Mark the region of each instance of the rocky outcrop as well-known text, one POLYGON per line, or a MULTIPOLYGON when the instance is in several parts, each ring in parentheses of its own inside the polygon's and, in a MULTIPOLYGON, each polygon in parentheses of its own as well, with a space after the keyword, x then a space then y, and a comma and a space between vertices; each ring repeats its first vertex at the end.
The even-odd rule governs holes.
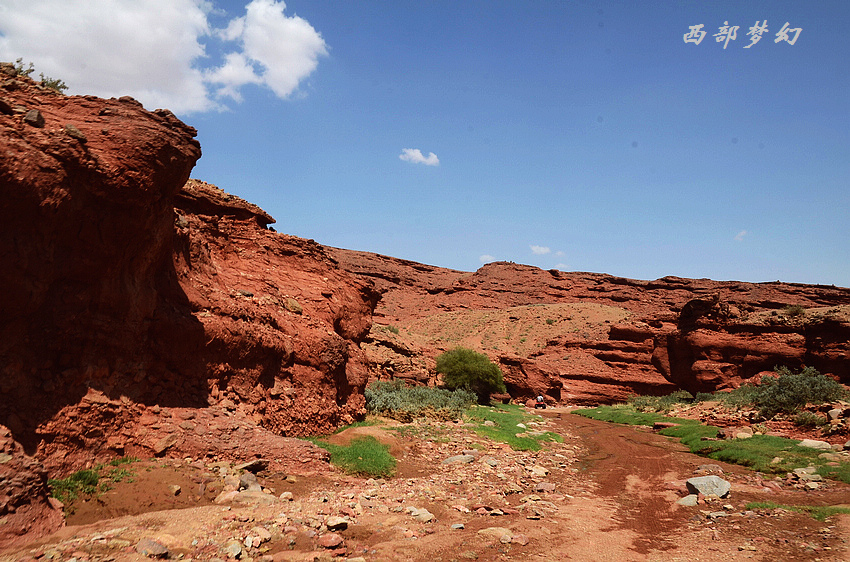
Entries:
POLYGON ((374 315, 383 326, 372 330, 370 353, 377 348, 384 375, 401 369, 406 379, 436 381, 431 365, 417 358, 430 359, 456 344, 476 348, 500 364, 512 396, 524 399, 542 394, 563 402, 582 404, 623 400, 630 394, 664 394, 680 388, 695 392, 735 387, 781 364, 795 369, 807 364, 850 385, 850 290, 838 287, 780 283, 725 282, 667 277, 653 281, 625 279, 603 274, 543 270, 529 266, 503 262, 487 264, 474 273, 465 273, 362 252, 333 249, 332 254, 348 272, 373 281, 382 296, 374 315), (598 310, 562 309, 563 304, 594 304, 598 310), (400 330, 401 336, 387 337, 386 327, 400 330), (605 313, 601 307, 622 312, 618 316, 605 313), (454 328, 437 328, 438 323, 454 328))
POLYGON ((47 473, 43 466, 35 460, 25 454, 22 446, 14 440, 9 429, 0 424, 0 550, 47 535, 62 526, 64 521, 61 506, 57 501, 48 499, 47 473))
MULTIPOLYGON (((164 110, 149 112, 131 98, 68 97, 40 87, 5 64, 0 70, 0 232, 0 288, 5 296, 0 307, 0 419, 29 453, 59 475, 92 461, 130 453, 138 456, 196 454, 204 449, 188 420, 172 421, 169 411, 208 408, 280 435, 316 434, 353 419, 362 411, 368 364, 359 345, 369 331, 377 294, 370 285, 340 270, 324 248, 311 241, 280 235, 267 227, 275 221, 261 209, 206 183, 186 180, 200 153, 194 130, 164 110)), ((242 447, 227 448, 221 423, 199 424, 209 434, 208 456, 228 456, 242 447)))

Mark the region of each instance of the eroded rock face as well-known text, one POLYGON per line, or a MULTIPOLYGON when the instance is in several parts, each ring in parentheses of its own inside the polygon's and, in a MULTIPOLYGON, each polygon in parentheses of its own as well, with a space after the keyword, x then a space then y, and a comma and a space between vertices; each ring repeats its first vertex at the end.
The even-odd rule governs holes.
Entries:
POLYGON ((850 290, 836 287, 778 283, 719 282, 668 277, 653 281, 632 280, 602 274, 549 271, 512 263, 491 263, 470 274, 362 252, 333 249, 332 254, 348 272, 373 281, 382 295, 374 317, 383 325, 374 327, 365 346, 375 375, 381 377, 401 376, 409 380, 436 382, 432 357, 457 344, 475 348, 499 363, 513 398, 530 398, 542 393, 559 402, 585 404, 623 400, 631 394, 663 394, 681 388, 694 392, 736 387, 781 364, 796 369, 808 364, 850 385, 850 290), (576 305, 566 313, 563 304, 576 305))
POLYGON ((173 422, 168 411, 213 408, 220 416, 236 418, 248 436, 247 424, 260 425, 278 435, 300 435, 330 430, 362 411, 367 364, 359 345, 371 327, 371 313, 378 296, 369 284, 350 277, 318 243, 278 234, 266 227, 275 221, 259 208, 203 182, 186 182, 200 151, 194 131, 167 111, 148 112, 135 100, 69 97, 41 88, 6 65, 0 67, 0 220, 0 290, 4 295, 0 311, 0 418, 24 447, 55 473, 63 474, 88 462, 130 453, 137 456, 201 454, 208 440, 208 456, 227 456, 230 449, 252 456, 252 452, 225 443, 237 431, 222 423, 173 422))
MULTIPOLYGON (((183 302, 172 264, 173 200, 201 153, 193 130, 166 111, 149 112, 131 98, 105 100, 87 96, 68 97, 39 87, 27 78, 13 76, 5 65, 0 76, 0 98, 9 110, 0 113, 0 245, 2 305, 0 343, 0 418, 31 453, 38 444, 37 428, 64 407, 77 402, 92 386, 136 399, 151 399, 157 381, 168 369, 165 358, 155 350, 163 345, 161 326, 178 316, 180 341, 202 340, 201 324, 189 317, 172 312, 183 302)), ((180 397, 183 384, 172 393, 180 397)))
POLYGON ((12 438, 11 430, 0 424, 0 550, 49 534, 62 526, 65 521, 60 506, 52 504, 48 498, 47 473, 41 464, 25 454, 23 447, 12 438))

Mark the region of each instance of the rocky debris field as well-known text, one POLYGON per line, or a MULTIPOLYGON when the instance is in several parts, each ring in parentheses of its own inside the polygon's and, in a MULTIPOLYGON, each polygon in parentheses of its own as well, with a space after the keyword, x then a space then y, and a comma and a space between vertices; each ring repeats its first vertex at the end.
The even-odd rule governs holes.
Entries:
POLYGON ((318 459, 303 464, 304 474, 276 471, 266 459, 242 463, 225 460, 153 459, 126 465, 132 476, 113 483, 110 491, 65 505, 68 526, 47 538, 0 555, 0 560, 90 561, 164 559, 201 560, 558 560, 845 560, 850 532, 847 516, 835 516, 822 523, 804 514, 782 509, 746 509, 747 501, 771 501, 787 505, 848 503, 850 493, 844 484, 828 482, 816 490, 795 487, 790 478, 777 482, 743 468, 717 463, 686 453, 680 445, 649 430, 612 425, 571 415, 565 410, 547 410, 527 429, 556 431, 564 441, 545 443, 541 451, 518 451, 475 434, 473 423, 422 422, 350 429, 351 434, 370 434, 390 445, 398 458, 397 476, 383 480, 345 475, 318 459), (706 481, 722 487, 718 490, 694 487, 706 481))

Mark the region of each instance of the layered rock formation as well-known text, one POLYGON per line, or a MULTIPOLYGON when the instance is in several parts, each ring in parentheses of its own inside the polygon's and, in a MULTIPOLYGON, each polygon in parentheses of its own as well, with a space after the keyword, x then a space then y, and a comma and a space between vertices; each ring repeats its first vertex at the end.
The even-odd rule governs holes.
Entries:
POLYGON ((489 264, 470 274, 362 252, 335 249, 333 255, 349 273, 371 280, 383 295, 375 313, 377 325, 366 344, 375 373, 435 383, 432 360, 439 352, 459 344, 479 349, 501 365, 509 390, 516 399, 546 394, 554 401, 584 404, 622 400, 632 393, 665 393, 681 388, 696 392, 735 387, 781 364, 795 369, 808 364, 850 385, 850 289, 836 287, 781 283, 722 282, 668 277, 649 282, 591 273, 568 273, 503 262, 489 264))

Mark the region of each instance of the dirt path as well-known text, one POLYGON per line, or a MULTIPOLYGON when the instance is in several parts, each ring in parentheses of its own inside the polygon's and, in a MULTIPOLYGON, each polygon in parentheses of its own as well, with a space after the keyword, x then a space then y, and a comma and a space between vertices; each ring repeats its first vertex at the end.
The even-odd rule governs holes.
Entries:
POLYGON ((760 515, 738 517, 730 524, 732 517, 706 518, 705 513, 723 511, 724 504, 734 517, 739 511, 745 513, 744 504, 753 501, 769 501, 794 505, 845 505, 850 503, 850 487, 832 482, 830 489, 814 493, 770 490, 761 485, 756 474, 743 467, 703 458, 693 454, 675 440, 650 431, 593 420, 559 410, 549 410, 543 415, 559 428, 580 438, 587 452, 580 465, 584 476, 595 485, 594 492, 600 500, 609 499, 615 507, 614 525, 608 532, 632 534, 633 539, 629 549, 639 559, 666 560, 714 560, 737 559, 776 560, 848 560, 847 542, 850 537, 849 516, 835 517, 832 525, 818 522, 807 516, 784 511, 768 518, 760 515), (723 470, 722 477, 733 482, 733 494, 721 504, 704 505, 699 509, 682 507, 675 503, 682 494, 677 490, 686 479, 699 473, 699 468, 709 464, 718 466, 723 470))
POLYGON ((847 561, 850 532, 846 515, 821 524, 807 515, 781 510, 746 510, 746 501, 769 500, 779 503, 832 505, 850 502, 848 486, 832 484, 825 490, 807 492, 799 490, 767 491, 756 473, 689 454, 678 442, 643 429, 609 424, 577 416, 564 409, 546 410, 537 427, 562 434, 565 443, 550 443, 542 451, 520 452, 477 435, 469 425, 435 422, 414 424, 402 435, 385 428, 349 430, 370 433, 390 440, 399 459, 399 476, 383 481, 336 474, 290 477, 276 472, 258 475, 271 503, 210 503, 235 475, 222 463, 181 460, 150 460, 135 468, 139 478, 121 483, 79 511, 79 522, 30 547, 0 556, 0 561, 37 560, 101 562, 144 559, 135 550, 140 541, 148 537, 168 547, 170 558, 227 560, 226 545, 242 544, 239 561, 361 559, 367 561, 439 561, 562 560, 644 562, 753 560, 766 561, 847 561), (684 484, 704 464, 718 464, 733 487, 730 498, 694 507, 678 506, 684 484), (333 533, 326 525, 330 517, 344 517, 349 528, 336 531, 342 542, 328 549, 320 542, 333 533), (475 462, 449 465, 442 461, 464 452, 474 452, 475 462), (417 521, 412 510, 427 509, 433 518, 417 521), (176 482, 184 487, 178 497, 167 491, 176 482), (275 498, 288 493, 290 500, 275 498))

